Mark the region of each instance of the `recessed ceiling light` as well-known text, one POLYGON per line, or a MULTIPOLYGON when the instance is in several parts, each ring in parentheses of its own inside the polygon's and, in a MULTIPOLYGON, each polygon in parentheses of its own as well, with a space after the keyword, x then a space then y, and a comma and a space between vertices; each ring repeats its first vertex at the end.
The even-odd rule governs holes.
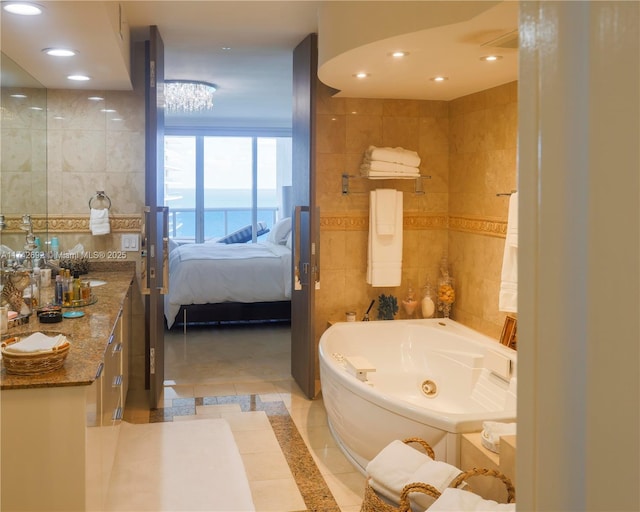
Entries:
POLYGON ((10 13, 19 15, 30 16, 42 14, 43 8, 37 4, 26 2, 9 2, 2 6, 4 10, 10 13))
POLYGON ((442 82, 448 80, 448 77, 440 76, 436 76, 429 79, 432 81, 438 82, 442 82))
POLYGON ((84 75, 81 75, 77 74, 79 75, 70 75, 66 77, 70 80, 77 81, 88 81, 92 79, 88 76, 84 75))
POLYGON ((368 77, 371 76, 367 73, 363 72, 360 72, 353 75, 353 76, 359 79, 363 79, 368 77))
POLYGON ((502 59, 502 56, 496 55, 489 55, 481 57, 480 56, 480 60, 490 62, 496 61, 502 59))
POLYGON ((224 51, 230 51, 232 48, 228 46, 223 46, 221 49, 224 51))
POLYGON ((22 99, 27 98, 27 95, 23 94, 11 94, 10 97, 15 98, 22 99))
POLYGON ((114 109, 102 109, 99 111, 107 113, 113 113, 117 111, 114 109))
POLYGON ((104 99, 103 97, 97 96, 91 96, 87 98, 92 101, 103 101, 104 99))
POLYGON ((396 52, 392 52, 390 55, 395 58, 401 58, 409 55, 409 52, 401 51, 394 51, 396 52))
POLYGON ((67 57, 74 56, 78 53, 74 50, 63 48, 46 48, 41 50, 48 55, 52 56, 61 57, 67 57))

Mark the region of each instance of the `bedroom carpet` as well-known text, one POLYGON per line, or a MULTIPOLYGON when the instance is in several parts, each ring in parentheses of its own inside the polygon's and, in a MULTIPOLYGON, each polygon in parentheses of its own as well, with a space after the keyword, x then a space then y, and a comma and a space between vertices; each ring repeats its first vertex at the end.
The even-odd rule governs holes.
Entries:
POLYGON ((114 512, 175 511, 199 511, 214 512, 251 511, 255 510, 244 466, 229 424, 225 419, 203 419, 199 421, 186 422, 137 424, 122 422, 118 446, 107 502, 107 510, 114 512))

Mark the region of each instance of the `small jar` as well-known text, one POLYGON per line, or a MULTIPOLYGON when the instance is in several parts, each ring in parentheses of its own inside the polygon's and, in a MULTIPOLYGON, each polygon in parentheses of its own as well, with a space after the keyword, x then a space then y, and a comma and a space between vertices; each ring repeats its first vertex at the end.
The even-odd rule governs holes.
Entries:
POLYGON ((86 303, 90 302, 91 296, 91 290, 90 281, 86 280, 82 280, 80 286, 80 298, 82 302, 86 303))

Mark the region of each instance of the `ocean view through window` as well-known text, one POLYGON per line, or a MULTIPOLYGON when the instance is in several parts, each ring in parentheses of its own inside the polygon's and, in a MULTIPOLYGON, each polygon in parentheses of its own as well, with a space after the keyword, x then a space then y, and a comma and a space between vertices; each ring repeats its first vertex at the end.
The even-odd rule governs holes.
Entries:
POLYGON ((290 215, 289 195, 291 186, 291 137, 194 135, 178 135, 166 134, 165 139, 165 205, 169 207, 169 236, 179 243, 187 243, 213 241, 247 225, 253 226, 253 241, 260 241, 266 234, 257 239, 257 223, 263 221, 269 228, 277 221, 290 215))

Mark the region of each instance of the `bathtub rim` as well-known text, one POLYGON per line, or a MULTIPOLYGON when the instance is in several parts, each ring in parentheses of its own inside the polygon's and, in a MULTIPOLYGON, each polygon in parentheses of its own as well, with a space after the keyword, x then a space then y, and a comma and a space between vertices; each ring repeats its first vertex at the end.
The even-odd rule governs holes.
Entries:
MULTIPOLYGON (((333 325, 324 332, 318 345, 321 383, 322 390, 323 373, 328 370, 338 383, 374 406, 380 407, 392 413, 414 421, 422 422, 447 432, 456 434, 481 431, 483 421, 512 422, 517 421, 517 407, 500 411, 487 411, 468 413, 449 413, 423 408, 405 401, 399 403, 395 396, 382 392, 355 378, 342 369, 329 352, 325 350, 330 331, 340 329, 356 329, 359 323, 345 322, 340 322, 333 325)), ((515 350, 501 345, 498 341, 450 319, 418 319, 396 320, 392 321, 439 328, 453 328, 453 333, 465 337, 479 343, 487 349, 496 350, 507 355, 517 363, 517 354, 515 350)), ((517 387, 517 374, 514 366, 514 373, 509 382, 517 387)), ((375 321, 363 328, 368 329, 374 328, 374 322, 390 322, 388 321, 375 321)))

